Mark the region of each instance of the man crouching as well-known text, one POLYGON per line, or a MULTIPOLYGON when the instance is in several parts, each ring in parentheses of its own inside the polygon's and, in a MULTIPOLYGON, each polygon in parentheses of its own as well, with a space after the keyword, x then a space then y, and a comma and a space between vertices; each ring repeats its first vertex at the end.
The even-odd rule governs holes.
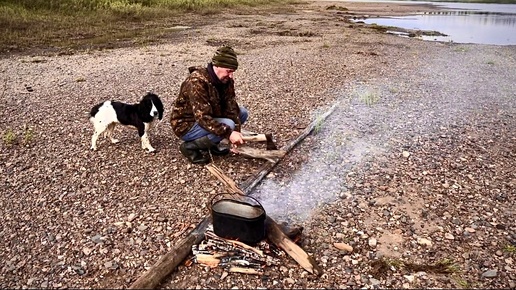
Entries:
POLYGON ((180 146, 180 152, 193 164, 205 164, 210 161, 209 156, 204 156, 203 151, 210 150, 213 155, 227 155, 231 150, 227 148, 219 149, 219 142, 226 137, 234 147, 244 143, 241 132, 241 125, 247 121, 248 117, 247 109, 237 104, 235 92, 233 74, 238 69, 237 55, 231 47, 224 46, 218 49, 206 67, 189 67, 190 74, 181 85, 179 94, 173 105, 170 121, 175 135, 184 141, 180 146))

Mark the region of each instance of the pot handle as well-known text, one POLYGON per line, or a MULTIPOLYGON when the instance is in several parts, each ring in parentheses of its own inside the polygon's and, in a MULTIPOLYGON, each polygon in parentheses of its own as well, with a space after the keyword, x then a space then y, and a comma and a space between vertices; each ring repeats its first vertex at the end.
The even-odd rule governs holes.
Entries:
MULTIPOLYGON (((246 201, 246 199, 249 199, 256 203, 256 205, 260 207, 261 209, 265 211, 263 205, 255 198, 249 195, 245 195, 226 193, 219 193, 212 197, 209 204, 208 205, 209 210, 212 211, 212 205, 216 202, 215 200, 217 197, 226 196, 231 199, 238 201, 246 201)), ((220 198, 220 200, 221 200, 225 198, 220 198)))

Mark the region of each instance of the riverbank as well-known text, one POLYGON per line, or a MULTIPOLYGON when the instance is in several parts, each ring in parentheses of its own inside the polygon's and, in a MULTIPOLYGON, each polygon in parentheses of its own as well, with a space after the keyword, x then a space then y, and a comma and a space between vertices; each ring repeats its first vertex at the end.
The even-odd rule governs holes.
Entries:
MULTIPOLYGON (((217 22, 175 31, 167 44, 63 55, 13 56, 0 61, 4 78, 0 122, 4 138, 10 129, 17 137, 1 146, 2 208, 1 260, 7 261, 0 271, 3 288, 126 288, 151 266, 208 213, 207 204, 214 195, 225 190, 204 167, 189 165, 178 151, 179 140, 173 136, 168 120, 170 107, 189 66, 208 62, 217 46, 228 44, 237 49, 240 65, 236 75, 238 100, 252 112, 246 130, 273 133, 280 148, 298 136, 318 115, 336 103, 339 107, 317 132, 290 152, 256 190, 271 217, 305 226, 301 245, 325 271, 322 277, 313 277, 287 257, 280 266, 267 267, 263 276, 228 274, 223 269, 181 265, 159 288, 421 288, 515 288, 514 254, 515 230, 513 223, 515 129, 515 47, 432 43, 391 35, 348 21, 350 6, 328 8, 335 3, 318 2, 297 6, 291 10, 246 14, 227 14, 217 22), (118 146, 100 139, 98 152, 89 152, 92 129, 86 117, 92 105, 109 98, 135 102, 149 89, 160 95, 165 103, 165 118, 150 139, 158 154, 144 154, 132 129, 118 129, 118 146), (353 253, 342 252, 332 246, 337 241, 353 246, 353 253), (275 201, 284 211, 271 207, 275 201), (433 265, 446 265, 438 272, 433 265)), ((249 179, 265 162, 234 155, 215 158, 214 163, 239 184, 249 179)))

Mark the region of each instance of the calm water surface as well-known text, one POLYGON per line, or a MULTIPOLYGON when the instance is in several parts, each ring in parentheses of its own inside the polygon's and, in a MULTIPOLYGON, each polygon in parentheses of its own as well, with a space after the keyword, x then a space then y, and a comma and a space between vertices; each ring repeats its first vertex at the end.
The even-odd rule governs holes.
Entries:
POLYGON ((359 20, 369 24, 375 23, 378 25, 399 27, 407 29, 411 29, 437 31, 448 36, 426 36, 420 37, 426 40, 462 43, 492 44, 497 45, 512 45, 516 44, 516 0, 514 4, 497 4, 475 3, 449 2, 425 1, 365 1, 369 2, 410 3, 428 3, 444 7, 446 11, 431 13, 422 13, 403 17, 381 18, 368 18, 364 20, 359 20))

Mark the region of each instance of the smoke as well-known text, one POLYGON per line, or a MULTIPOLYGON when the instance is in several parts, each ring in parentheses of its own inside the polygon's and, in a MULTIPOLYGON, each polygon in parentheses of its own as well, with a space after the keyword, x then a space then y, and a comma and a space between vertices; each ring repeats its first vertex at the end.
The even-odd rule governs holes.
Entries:
MULTIPOLYGON (((380 154, 384 151, 381 140, 373 140, 369 136, 374 131, 383 130, 381 126, 375 123, 375 116, 371 115, 369 100, 363 100, 364 93, 360 90, 356 90, 351 99, 344 99, 345 93, 339 101, 333 113, 322 123, 315 128, 311 135, 316 135, 317 144, 304 154, 309 154, 309 159, 299 170, 294 173, 288 183, 277 181, 273 179, 266 179, 254 190, 253 197, 257 198, 263 205, 268 215, 275 219, 289 223, 302 223, 312 215, 321 205, 332 202, 346 194, 348 190, 346 182, 346 176, 354 165, 363 161, 365 157, 380 154)), ((377 136, 383 136, 379 132, 375 132, 377 136)), ((317 120, 317 115, 312 119, 317 120)))
MULTIPOLYGON (((482 61, 471 61, 466 59, 468 66, 457 60, 452 73, 447 58, 432 58, 431 62, 427 62, 413 70, 404 70, 393 67, 393 77, 386 73, 376 79, 371 77, 367 83, 358 81, 346 85, 335 95, 339 96, 336 109, 313 134, 317 134, 316 145, 295 154, 308 156, 308 161, 286 181, 277 181, 272 178, 266 179, 254 189, 253 194, 263 205, 268 215, 280 221, 302 223, 313 215, 320 205, 331 202, 344 195, 352 195, 353 191, 346 183, 346 177, 350 174, 368 174, 368 172, 359 172, 380 159, 387 160, 394 158, 401 158, 402 151, 415 149, 423 141, 434 142, 434 138, 457 138, 449 128, 483 125, 478 120, 483 118, 484 110, 497 111, 500 116, 514 116, 516 112, 514 88, 514 82, 506 82, 515 78, 510 71, 487 64, 481 65, 482 61), (494 71, 489 75, 500 75, 500 78, 492 78, 485 74, 485 70, 494 71)), ((501 54, 496 50, 485 59, 499 59, 501 54)), ((461 54, 465 59, 471 54, 461 54)))

